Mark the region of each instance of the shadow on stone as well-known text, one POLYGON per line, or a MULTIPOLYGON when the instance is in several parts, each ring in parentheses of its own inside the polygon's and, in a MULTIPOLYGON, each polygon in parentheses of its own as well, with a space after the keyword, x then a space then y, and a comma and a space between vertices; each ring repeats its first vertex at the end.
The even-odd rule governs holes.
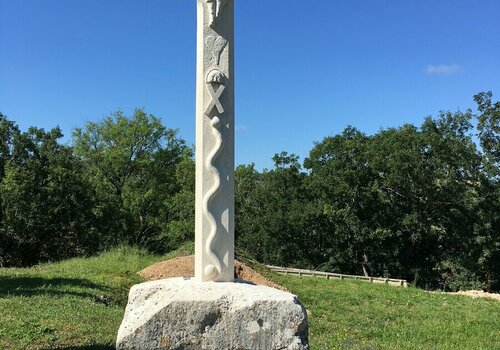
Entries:
POLYGON ((250 285, 255 286, 256 284, 250 281, 245 280, 237 278, 235 278, 234 283, 246 284, 250 285))

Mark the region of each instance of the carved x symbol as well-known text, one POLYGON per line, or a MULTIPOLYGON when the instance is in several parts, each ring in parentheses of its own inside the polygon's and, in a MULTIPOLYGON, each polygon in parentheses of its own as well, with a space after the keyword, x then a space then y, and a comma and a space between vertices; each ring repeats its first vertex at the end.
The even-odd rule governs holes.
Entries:
POLYGON ((215 84, 208 84, 208 91, 209 91, 212 98, 212 99, 209 105, 205 111, 206 116, 207 115, 211 115, 210 114, 214 108, 217 108, 219 114, 223 114, 224 110, 222 104, 221 104, 219 99, 225 89, 225 86, 221 84, 220 85, 217 91, 216 92, 213 86, 215 84))

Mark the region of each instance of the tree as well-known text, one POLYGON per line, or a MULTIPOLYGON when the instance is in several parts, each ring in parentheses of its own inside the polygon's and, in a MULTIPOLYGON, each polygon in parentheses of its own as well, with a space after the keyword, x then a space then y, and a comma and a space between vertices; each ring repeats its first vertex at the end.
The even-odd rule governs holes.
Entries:
POLYGON ((371 138, 352 127, 347 127, 342 134, 326 138, 321 142, 316 144, 303 164, 311 172, 308 181, 308 187, 316 214, 315 222, 317 235, 315 246, 320 247, 315 263, 325 269, 344 273, 363 274, 379 274, 381 269, 376 266, 384 264, 380 256, 385 253, 381 246, 380 238, 376 235, 381 229, 374 223, 378 214, 377 195, 373 190, 374 175, 371 169, 367 153, 370 146, 371 138))
POLYGON ((90 181, 99 197, 100 206, 97 214, 110 233, 108 240, 113 244, 124 242, 146 246, 158 236, 162 229, 162 221, 158 220, 164 201, 179 190, 179 185, 176 181, 176 170, 178 165, 190 151, 183 140, 178 137, 178 131, 164 127, 155 116, 146 114, 142 109, 136 109, 130 118, 119 111, 99 122, 90 122, 82 129, 74 130, 75 152, 85 164, 90 181))
MULTIPOLYGON (((14 134, 19 132, 16 125, 11 121, 8 120, 6 116, 0 113, 0 184, 2 183, 5 173, 5 167, 11 156, 12 139, 14 134)), ((2 192, 0 192, 0 266, 4 266, 6 264, 5 259, 6 239, 5 235, 4 230, 1 229, 3 222, 3 199, 2 192)))
POLYGON ((72 155, 71 147, 61 145, 56 141, 63 136, 59 128, 46 132, 42 129, 30 128, 26 133, 14 132, 9 147, 12 151, 4 166, 4 177, 0 184, 0 192, 2 196, 1 208, 0 237, 2 250, 0 253, 3 264, 9 266, 30 265, 45 261, 61 259, 78 255, 84 255, 95 250, 98 241, 95 235, 94 220, 91 210, 93 205, 92 196, 88 191, 88 186, 82 176, 81 165, 72 155))
POLYGON ((165 198, 158 219, 158 225, 161 229, 159 235, 149 244, 149 248, 153 251, 162 253, 168 251, 174 250, 186 242, 194 241, 195 221, 195 163, 190 152, 186 152, 185 156, 178 164, 175 174, 175 181, 179 187, 176 193, 165 198))
POLYGON ((236 173, 236 230, 238 247, 265 263, 310 267, 345 273, 404 278, 422 287, 450 290, 477 288, 496 290, 500 287, 500 189, 498 156, 500 103, 491 102, 492 93, 483 93, 475 96, 479 111, 477 128, 481 149, 474 142, 473 111, 442 112, 435 118, 427 117, 420 127, 408 124, 383 130, 370 137, 349 126, 340 134, 325 138, 314 146, 304 163, 305 173, 295 156, 284 153, 276 155, 274 169, 260 173, 251 165, 238 167, 236 173))
POLYGON ((12 140, 15 134, 19 133, 19 129, 14 122, 8 120, 7 117, 0 113, 0 182, 4 175, 4 171, 5 165, 10 158, 11 154, 12 140))
POLYGON ((298 161, 298 157, 283 152, 274 156, 275 169, 258 174, 252 165, 237 168, 236 195, 236 224, 237 244, 239 249, 251 253, 261 262, 289 266, 298 266, 307 265, 304 253, 303 245, 306 239, 303 219, 305 198, 306 194, 304 190, 303 183, 306 175, 301 171, 301 166, 298 161))
MULTIPOLYGON (((394 247, 395 259, 400 264, 397 273, 400 277, 413 280, 421 286, 448 288, 452 286, 456 277, 449 267, 456 266, 458 262, 467 262, 465 253, 470 244, 475 216, 474 203, 477 203, 476 189, 480 159, 471 135, 471 111, 464 113, 441 113, 437 119, 427 118, 420 129, 411 126, 383 131, 376 135, 371 149, 373 170, 377 174, 380 193, 387 210, 386 229, 398 238, 394 247)), ((474 280, 472 274, 469 279, 474 280)))
MULTIPOLYGON (((322 248, 323 268, 348 273, 393 276, 407 279, 423 286, 455 289, 461 286, 483 286, 478 281, 483 279, 478 267, 479 252, 477 243, 485 233, 479 216, 481 199, 481 157, 472 139, 471 111, 452 113, 440 113, 437 119, 427 118, 420 128, 410 125, 383 130, 369 137, 352 128, 347 128, 342 134, 326 138, 315 146, 304 163, 310 174, 307 181, 317 219, 309 227, 319 226, 315 231, 323 233, 317 241, 322 248)), ((303 207, 312 207, 310 203, 303 207)))
POLYGON ((476 247, 475 246, 478 257, 478 269, 483 275, 487 286, 491 289, 500 290, 500 101, 492 102, 492 91, 488 92, 482 92, 474 96, 474 100, 478 105, 477 125, 478 135, 484 158, 483 167, 485 176, 481 178, 479 212, 479 219, 475 229, 476 247))
POLYGON ((494 176, 500 176, 500 101, 493 103, 491 100, 493 95, 491 91, 487 92, 482 92, 474 96, 474 99, 478 106, 479 113, 476 117, 478 122, 477 126, 480 143, 486 159, 487 169, 494 176))
POLYGON ((246 256, 256 257, 254 248, 255 240, 250 238, 254 235, 258 233, 258 224, 256 218, 257 215, 263 215, 260 211, 260 202, 257 190, 259 188, 262 176, 255 168, 254 163, 247 165, 239 165, 235 170, 235 241, 237 253, 246 256))

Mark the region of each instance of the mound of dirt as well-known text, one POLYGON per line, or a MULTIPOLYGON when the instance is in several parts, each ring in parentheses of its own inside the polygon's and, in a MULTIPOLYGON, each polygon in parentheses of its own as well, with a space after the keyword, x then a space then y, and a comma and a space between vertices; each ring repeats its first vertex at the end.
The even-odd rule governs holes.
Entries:
MULTIPOLYGON (((138 273, 141 277, 149 281, 177 277, 189 276, 194 277, 194 255, 189 256, 184 256, 157 263, 150 266, 139 272, 138 273)), ((239 279, 258 285, 263 285, 282 290, 287 290, 267 279, 257 272, 239 261, 235 260, 235 278, 239 279)))

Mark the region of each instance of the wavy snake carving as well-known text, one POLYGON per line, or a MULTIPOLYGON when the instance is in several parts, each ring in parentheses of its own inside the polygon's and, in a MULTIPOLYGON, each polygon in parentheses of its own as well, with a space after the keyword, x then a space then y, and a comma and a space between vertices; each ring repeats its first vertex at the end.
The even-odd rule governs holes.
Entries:
MULTIPOLYGON (((213 186, 208 190, 203 199, 203 212, 209 223, 210 227, 210 233, 207 239, 204 249, 211 263, 205 266, 204 272, 207 277, 213 280, 222 274, 222 261, 216 253, 214 245, 219 227, 213 212, 209 207, 210 203, 217 195, 221 188, 221 178, 219 170, 214 163, 219 156, 223 148, 223 141, 221 131, 222 122, 220 116, 224 113, 224 109, 220 102, 219 98, 225 89, 224 82, 227 78, 219 69, 221 55, 228 43, 226 39, 217 35, 209 35, 205 40, 205 45, 210 49, 210 53, 212 57, 212 61, 217 66, 208 72, 206 79, 208 90, 211 95, 212 100, 204 114, 209 118, 215 108, 217 112, 210 121, 212 134, 215 139, 215 143, 214 147, 207 157, 205 166, 213 176, 213 186), (214 85, 219 87, 214 91, 214 85)), ((214 28, 223 9, 227 4, 229 0, 204 0, 208 6, 209 16, 209 27, 214 28)))
POLYGON ((217 168, 214 163, 223 148, 222 137, 220 129, 221 125, 221 121, 218 116, 214 116, 211 121, 212 133, 216 140, 215 146, 208 156, 205 164, 214 176, 214 184, 205 195, 203 202, 203 211, 210 224, 210 234, 206 243, 205 250, 211 262, 212 263, 205 267, 205 273, 209 278, 214 279, 222 273, 222 265, 220 259, 214 251, 213 245, 217 236, 218 225, 216 220, 209 208, 209 204, 212 199, 215 198, 221 187, 221 182, 219 170, 217 168))

